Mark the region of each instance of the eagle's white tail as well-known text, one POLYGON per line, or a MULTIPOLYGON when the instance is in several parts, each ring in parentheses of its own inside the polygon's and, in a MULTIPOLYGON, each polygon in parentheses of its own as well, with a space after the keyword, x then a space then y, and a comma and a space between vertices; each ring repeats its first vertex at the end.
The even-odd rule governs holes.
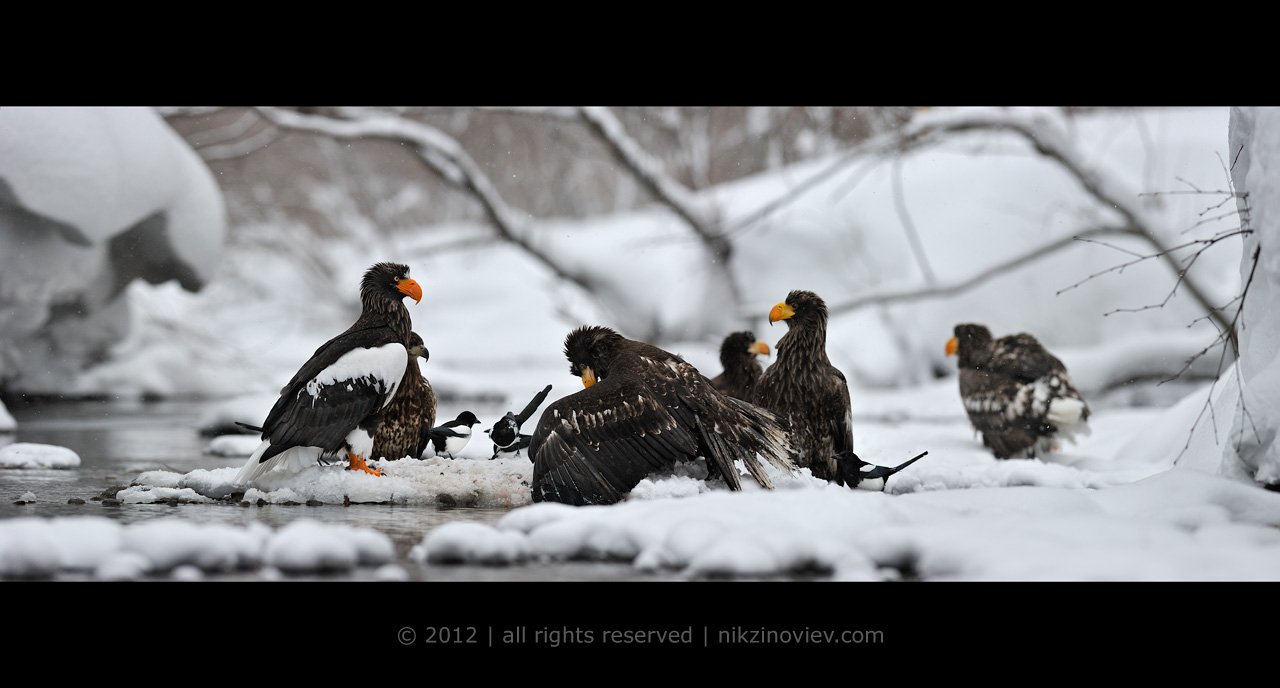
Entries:
POLYGON ((1053 400, 1049 405, 1046 416, 1049 421, 1060 429, 1077 423, 1081 419, 1085 406, 1083 400, 1072 398, 1059 398, 1053 400))
POLYGON ((261 477, 279 466, 288 471, 295 472, 315 464, 319 457, 319 449, 312 447, 294 447, 276 455, 264 462, 258 462, 261 457, 271 445, 270 440, 264 440, 253 453, 236 477, 234 483, 242 485, 249 485, 261 477))

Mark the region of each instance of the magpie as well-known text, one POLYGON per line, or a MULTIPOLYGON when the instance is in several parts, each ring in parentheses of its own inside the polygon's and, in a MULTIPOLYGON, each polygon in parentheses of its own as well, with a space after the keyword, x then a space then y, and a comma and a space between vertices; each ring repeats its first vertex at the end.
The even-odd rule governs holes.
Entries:
POLYGON ((454 459, 468 444, 472 434, 472 426, 480 422, 471 411, 463 411, 456 419, 432 428, 428 434, 436 455, 454 459))
POLYGON ((536 394, 519 415, 509 412, 490 429, 485 431, 493 442, 494 450, 491 460, 498 458, 500 454, 515 456, 519 456, 520 450, 528 448, 532 435, 520 434, 520 428, 535 412, 545 399, 553 385, 547 385, 540 393, 536 394))
POLYGON ((836 455, 837 469, 836 483, 850 487, 875 491, 884 491, 887 479, 928 454, 927 450, 895 467, 886 467, 863 461, 853 451, 845 451, 836 455))

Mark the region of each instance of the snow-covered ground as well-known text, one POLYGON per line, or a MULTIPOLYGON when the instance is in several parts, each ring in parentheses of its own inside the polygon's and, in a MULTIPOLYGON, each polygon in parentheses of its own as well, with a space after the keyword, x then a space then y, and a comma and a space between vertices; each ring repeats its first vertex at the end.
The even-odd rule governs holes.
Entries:
POLYGON ((9 469, 70 469, 80 466, 81 458, 73 451, 64 447, 43 444, 27 443, 15 443, 0 447, 0 468, 9 469))

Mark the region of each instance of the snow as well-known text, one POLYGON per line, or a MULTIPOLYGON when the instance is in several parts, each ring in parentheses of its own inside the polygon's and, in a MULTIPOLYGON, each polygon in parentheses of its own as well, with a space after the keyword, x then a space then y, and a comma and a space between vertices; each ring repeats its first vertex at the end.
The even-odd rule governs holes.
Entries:
POLYGON ((301 519, 290 523, 272 536, 266 547, 266 563, 285 572, 350 570, 358 565, 382 565, 394 559, 394 548, 388 536, 376 531, 340 525, 326 525, 310 519, 301 519))
POLYGON ((50 578, 61 572, 91 572, 95 578, 113 580, 134 579, 162 573, 176 580, 198 580, 209 574, 261 569, 261 573, 347 570, 357 566, 382 567, 374 573, 381 580, 405 580, 408 573, 391 564, 395 551, 388 536, 369 529, 299 520, 275 531, 258 522, 242 526, 199 523, 171 516, 128 525, 100 517, 68 517, 64 518, 17 518, 0 521, 0 578, 50 578))
POLYGON ((156 283, 178 278, 191 290, 210 278, 221 255, 226 229, 221 194, 211 173, 192 149, 149 108, 7 107, 0 111, 0 197, 0 276, 0 376, 11 378, 13 387, 49 389, 66 388, 79 368, 128 335, 128 304, 117 296, 116 288, 137 277, 156 283), (132 243, 124 253, 111 242, 128 232, 132 243), (76 306, 74 317, 58 312, 57 307, 76 306))
POLYGON ((33 503, 37 501, 36 495, 32 492, 29 491, 22 494, 17 501, 20 501, 26 503, 33 503))
POLYGON ((250 456, 262 441, 259 435, 233 434, 235 435, 220 435, 211 440, 205 450, 206 454, 229 457, 250 456))
POLYGON ((562 505, 538 504, 512 511, 495 526, 455 523, 441 545, 447 556, 431 557, 431 537, 421 545, 431 562, 514 563, 530 558, 627 560, 641 570, 676 569, 690 576, 770 576, 818 570, 842 579, 895 579, 903 569, 924 578, 943 580, 1280 580, 1280 495, 1192 472, 1170 471, 1132 484, 1096 490, 1048 487, 979 488, 891 495, 839 489, 732 493, 718 491, 683 499, 635 500, 607 507, 566 508, 562 505))
POLYGON ((116 493, 116 499, 125 504, 147 504, 177 499, 179 503, 209 503, 213 500, 188 488, 151 487, 147 486, 131 486, 116 493))
POLYGON ((14 417, 10 414, 2 401, 0 401, 0 433, 11 433, 15 431, 17 426, 14 417))
MULTIPOLYGON (((243 498, 254 503, 260 498, 270 503, 318 501, 330 504, 343 504, 347 498, 353 503, 384 503, 418 505, 435 505, 445 499, 454 505, 494 508, 508 508, 529 503, 532 465, 525 456, 505 459, 469 458, 447 459, 435 457, 421 460, 369 461, 369 467, 383 469, 382 478, 346 469, 343 463, 326 466, 310 466, 296 473, 271 473, 258 478, 243 498)), ((237 486, 235 479, 239 469, 231 467, 211 470, 199 469, 181 476, 160 470, 143 473, 133 480, 135 486, 119 494, 142 495, 168 487, 186 488, 211 499, 222 499, 244 486, 237 486)))
POLYGON ((1245 239, 1239 267, 1241 280, 1247 280, 1253 268, 1253 254, 1258 251, 1258 265, 1246 299, 1240 341, 1239 378, 1233 398, 1242 402, 1230 410, 1230 428, 1224 448, 1224 463, 1237 465, 1256 480, 1268 485, 1280 485, 1280 442, 1277 437, 1280 426, 1280 291, 1280 230, 1276 223, 1280 215, 1280 127, 1280 109, 1252 107, 1233 109, 1229 134, 1231 150, 1240 152, 1233 162, 1232 177, 1236 190, 1249 194, 1247 198, 1236 197, 1236 206, 1254 232, 1245 239))
POLYGON ((425 563, 476 563, 493 565, 519 562, 526 558, 529 550, 526 539, 516 533, 499 531, 480 524, 466 522, 445 524, 429 532, 421 543, 412 550, 409 556, 414 560, 425 563))
POLYGON ((67 469, 79 467, 81 460, 77 453, 67 448, 53 445, 31 443, 14 443, 0 448, 0 468, 9 469, 67 469))

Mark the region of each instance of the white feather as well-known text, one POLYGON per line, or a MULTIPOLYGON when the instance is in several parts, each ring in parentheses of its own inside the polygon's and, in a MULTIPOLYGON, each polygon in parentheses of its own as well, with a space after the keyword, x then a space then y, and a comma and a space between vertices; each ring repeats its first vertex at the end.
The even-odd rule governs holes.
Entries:
POLYGON ((300 471, 310 466, 316 465, 321 452, 319 448, 313 447, 295 447, 280 453, 264 462, 259 462, 260 458, 271 445, 270 440, 264 440, 250 457, 235 479, 236 484, 248 485, 274 469, 290 473, 300 471))
POLYGON ((1060 428, 1075 424, 1081 418, 1085 405, 1082 400, 1073 398, 1058 398, 1049 403, 1047 418, 1051 423, 1060 428))

